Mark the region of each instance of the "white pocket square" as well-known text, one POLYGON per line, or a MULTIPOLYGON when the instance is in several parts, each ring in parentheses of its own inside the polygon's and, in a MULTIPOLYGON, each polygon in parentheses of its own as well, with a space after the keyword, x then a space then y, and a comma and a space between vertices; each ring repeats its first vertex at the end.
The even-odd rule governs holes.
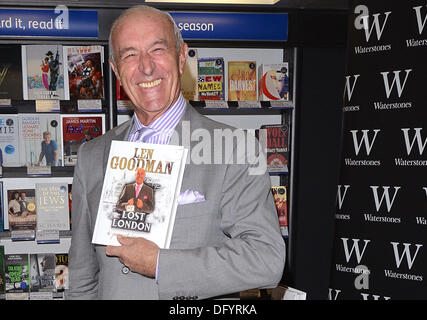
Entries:
POLYGON ((178 205, 180 205, 194 203, 205 201, 205 196, 198 191, 188 189, 183 192, 182 191, 178 197, 178 205))

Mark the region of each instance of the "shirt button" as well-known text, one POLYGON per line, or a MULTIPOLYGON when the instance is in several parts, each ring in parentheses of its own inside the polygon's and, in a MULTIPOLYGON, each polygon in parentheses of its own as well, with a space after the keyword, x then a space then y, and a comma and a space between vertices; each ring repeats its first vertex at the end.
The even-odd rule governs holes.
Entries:
POLYGON ((128 274, 130 270, 128 267, 124 266, 122 269, 122 273, 124 274, 128 274))

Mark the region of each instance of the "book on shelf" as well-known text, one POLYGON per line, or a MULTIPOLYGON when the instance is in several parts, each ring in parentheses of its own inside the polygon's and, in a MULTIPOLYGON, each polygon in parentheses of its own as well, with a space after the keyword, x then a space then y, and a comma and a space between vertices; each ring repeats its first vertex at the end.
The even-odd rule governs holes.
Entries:
POLYGON ((4 300, 5 298, 5 282, 6 284, 5 275, 5 253, 4 246, 2 245, 0 245, 0 300, 4 300))
POLYGON ((117 239, 117 235, 122 235, 130 237, 143 237, 154 242, 161 248, 169 248, 177 206, 177 199, 179 195, 188 150, 181 146, 167 145, 122 141, 112 141, 95 227, 92 242, 96 244, 107 245, 120 245, 117 239))
POLYGON ((224 71, 225 73, 224 59, 221 57, 210 57, 206 58, 199 58, 198 63, 198 83, 199 99, 200 101, 213 100, 225 100, 224 71))
POLYGON ((56 258, 54 253, 39 253, 37 254, 29 254, 30 278, 30 285, 29 296, 30 300, 53 300, 53 293, 55 286, 55 276, 56 258))
POLYGON ((257 101, 257 78, 256 61, 228 61, 228 101, 257 101))
POLYGON ((64 100, 65 96, 64 83, 63 52, 62 45, 53 44, 51 45, 23 45, 22 48, 23 94, 24 100, 46 100, 51 99, 64 100))
POLYGON ((35 188, 37 212, 37 230, 41 231, 50 230, 70 230, 69 205, 68 184, 65 182, 61 183, 36 183, 35 188))
POLYGON ((105 114, 87 114, 83 115, 79 114, 73 115, 61 115, 62 134, 63 142, 63 160, 64 166, 74 166, 77 160, 77 153, 81 144, 105 133, 105 114))
POLYGON ((69 261, 69 257, 67 253, 57 253, 56 255, 55 280, 55 284, 53 292, 53 299, 64 299, 65 290, 69 289, 68 265, 69 261))
POLYGON ((62 134, 60 122, 60 115, 53 113, 34 113, 30 114, 19 114, 18 117, 19 121, 20 159, 20 165, 25 166, 41 165, 44 166, 62 166, 62 134))
POLYGON ((104 99, 104 86, 103 75, 104 53, 104 48, 100 45, 86 45, 82 46, 63 46, 63 59, 65 62, 64 72, 65 76, 65 100, 92 99, 104 99))
POLYGON ((4 182, 0 181, 0 232, 3 232, 4 230, 4 206, 3 189, 3 183, 4 182))
POLYGON ((29 274, 30 270, 29 265, 29 258, 28 254, 5 254, 5 277, 6 279, 5 286, 6 284, 5 291, 6 300, 29 300, 29 282, 30 278, 29 274))
POLYGON ((288 237, 289 233, 288 232, 288 211, 287 194, 287 190, 286 186, 272 186, 271 189, 275 203, 277 215, 278 215, 279 224, 281 233, 283 237, 288 237))
POLYGON ((184 98, 189 101, 198 101, 198 88, 197 84, 198 68, 198 53, 197 49, 188 48, 188 54, 187 61, 183 73, 181 77, 181 90, 184 98))
POLYGON ((116 77, 116 95, 117 111, 120 112, 128 112, 133 110, 133 106, 132 103, 129 98, 124 89, 120 84, 119 80, 116 77))
POLYGON ((258 71, 259 83, 258 87, 259 89, 259 101, 274 101, 278 100, 289 101, 289 81, 288 62, 277 64, 261 64, 258 71))
POLYGON ((0 165, 7 167, 15 167, 20 166, 20 161, 19 130, 19 126, 18 115, 2 114, 4 115, 0 115, 0 165))
POLYGON ((9 99, 22 100, 23 97, 22 66, 21 47, 14 45, 5 45, 1 47, 0 56, 0 99, 9 99))

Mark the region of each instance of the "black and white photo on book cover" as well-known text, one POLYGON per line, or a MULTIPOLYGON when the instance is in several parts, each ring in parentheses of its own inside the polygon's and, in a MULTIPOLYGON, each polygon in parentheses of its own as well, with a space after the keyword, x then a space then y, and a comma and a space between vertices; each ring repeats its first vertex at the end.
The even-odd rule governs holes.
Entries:
POLYGON ((108 245, 120 245, 116 236, 120 234, 129 237, 143 237, 154 242, 161 248, 168 248, 171 238, 180 189, 188 150, 181 146, 142 143, 138 142, 112 141, 95 227, 92 242, 97 244, 108 245))

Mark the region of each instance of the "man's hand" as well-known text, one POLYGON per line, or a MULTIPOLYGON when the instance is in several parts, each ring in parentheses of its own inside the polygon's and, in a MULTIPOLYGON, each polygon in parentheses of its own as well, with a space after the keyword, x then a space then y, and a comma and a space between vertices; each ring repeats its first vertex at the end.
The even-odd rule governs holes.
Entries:
POLYGON ((119 258, 120 262, 129 268, 132 272, 136 272, 146 276, 154 278, 156 273, 157 259, 159 247, 153 242, 143 238, 126 237, 118 235, 117 238, 121 246, 106 246, 106 254, 109 256, 115 256, 119 258))
POLYGON ((142 209, 143 205, 143 201, 141 199, 137 199, 137 208, 138 208, 142 209))

